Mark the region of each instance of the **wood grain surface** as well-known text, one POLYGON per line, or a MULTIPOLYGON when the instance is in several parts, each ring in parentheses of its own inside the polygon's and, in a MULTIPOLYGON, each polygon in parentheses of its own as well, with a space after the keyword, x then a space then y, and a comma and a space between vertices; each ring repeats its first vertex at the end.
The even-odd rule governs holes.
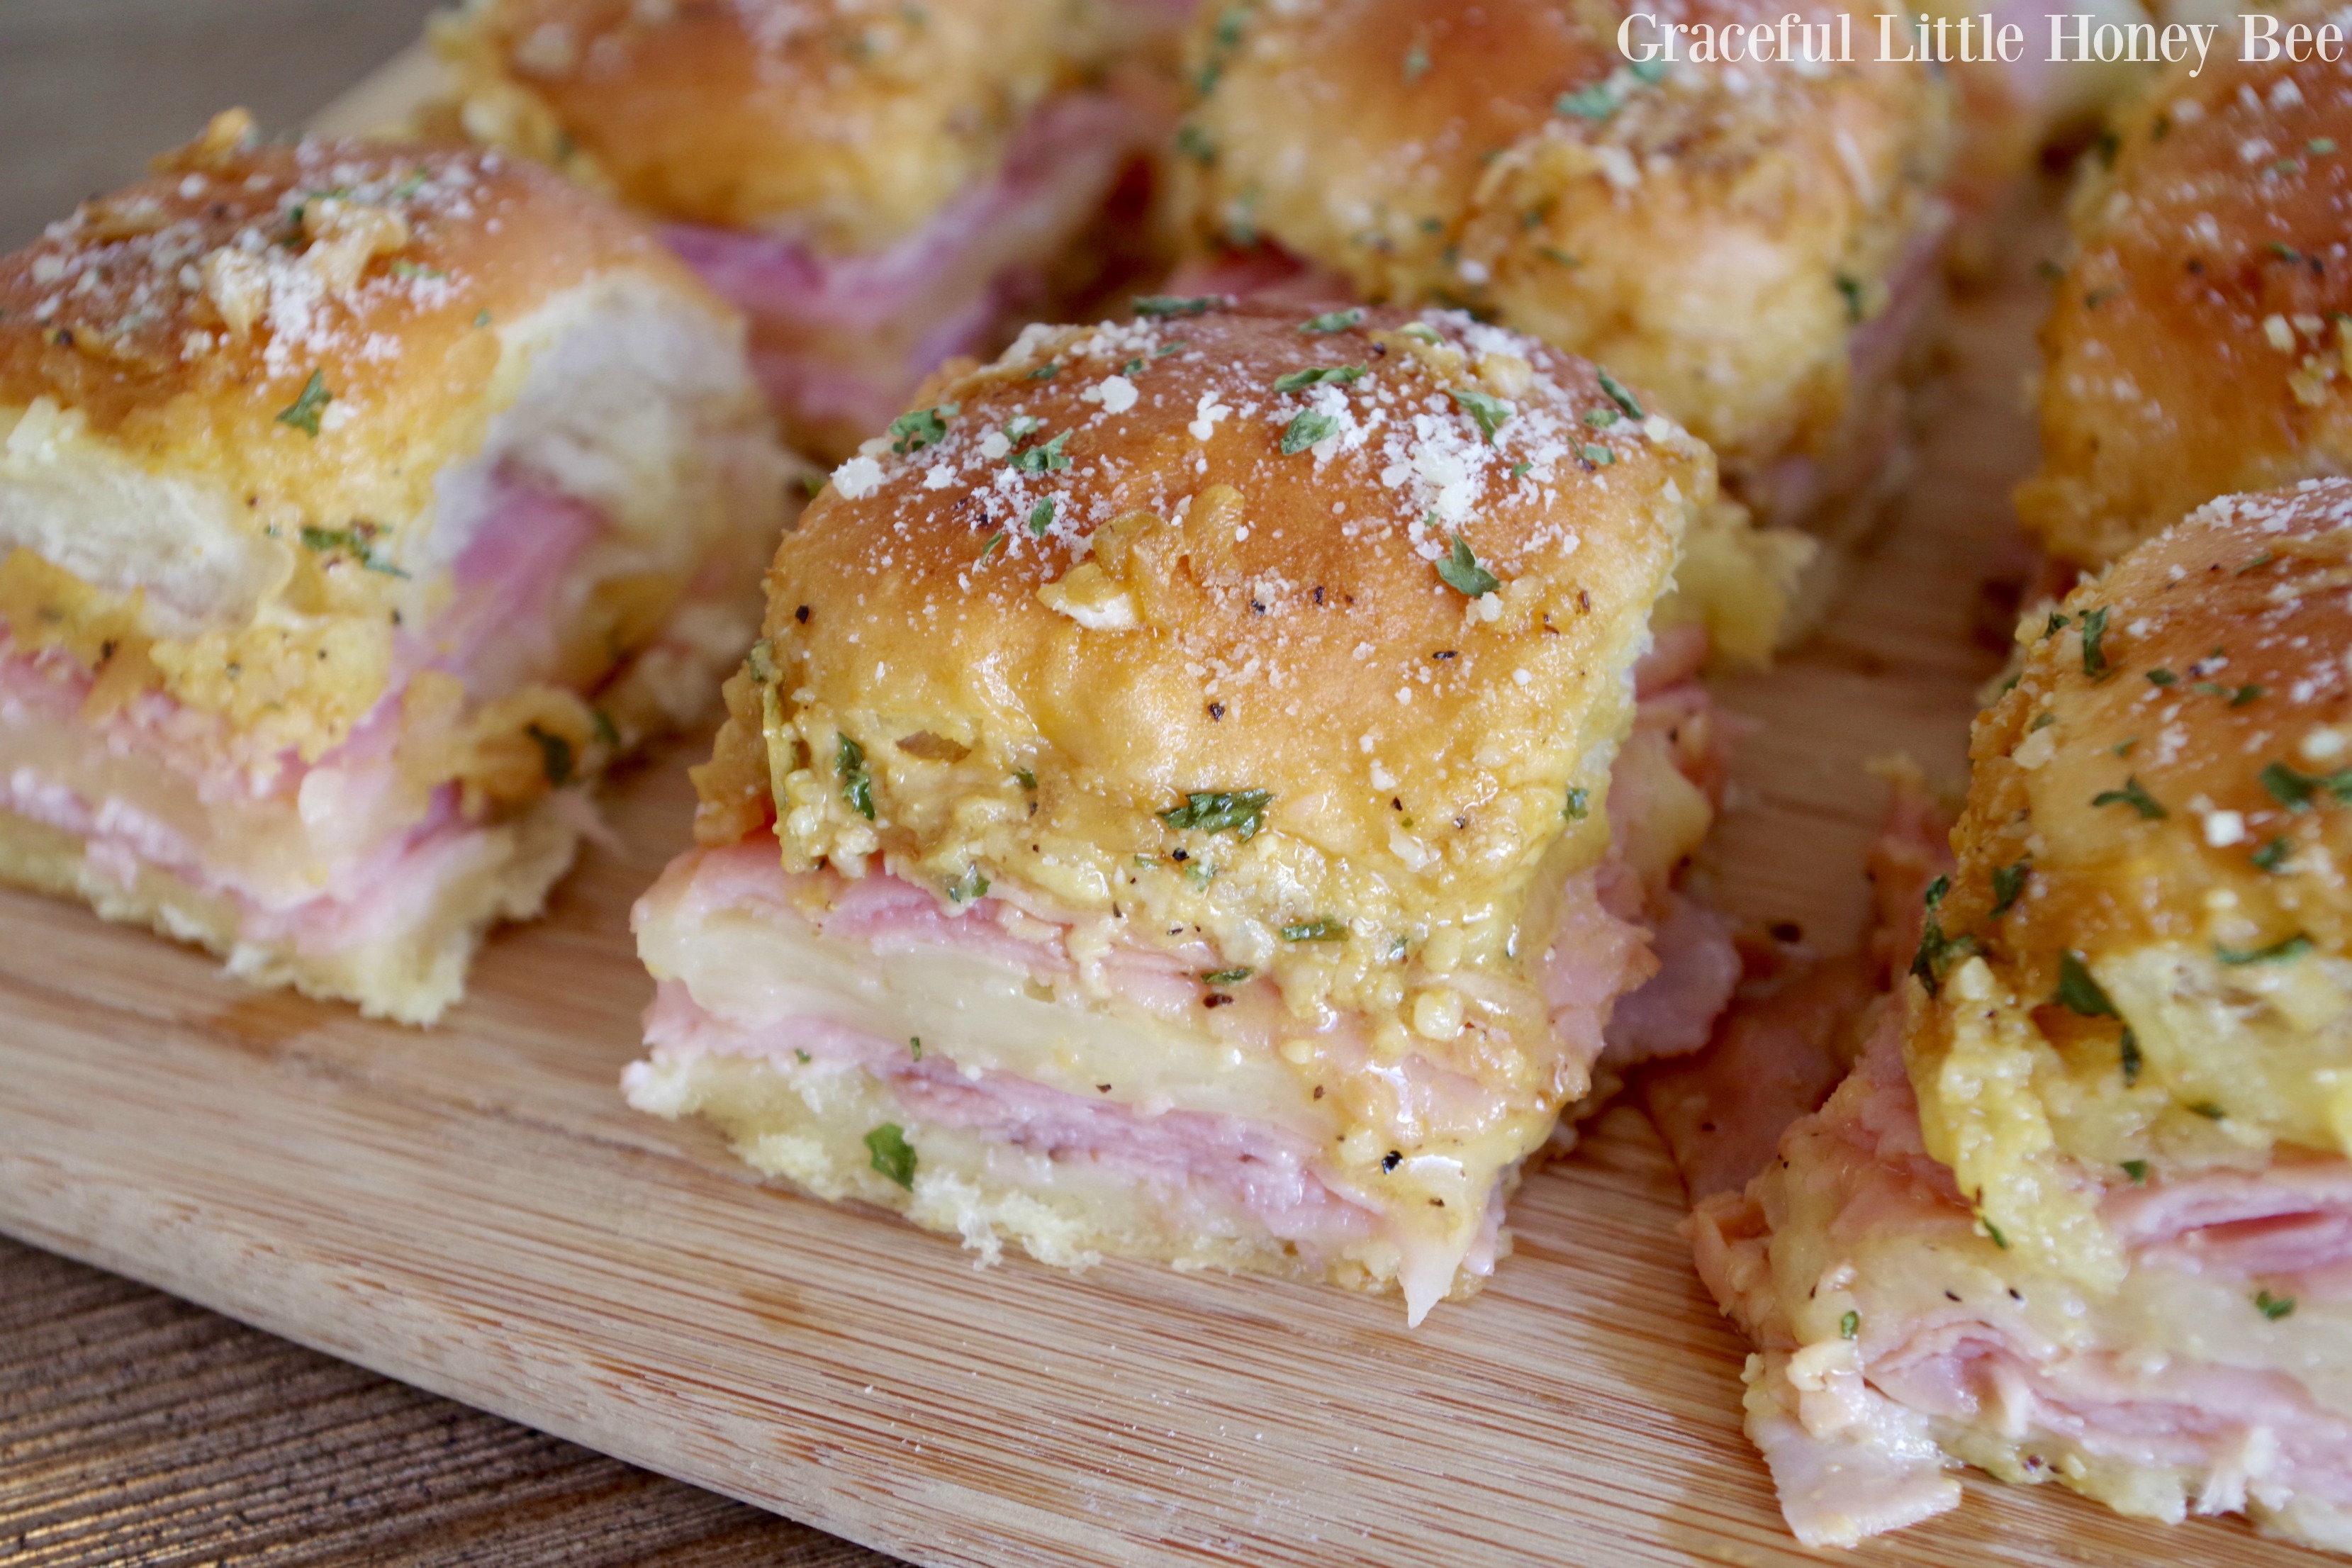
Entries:
MULTIPOLYGON (((625 906, 685 837, 688 793, 675 752, 623 779, 611 796, 617 847, 591 853, 542 922, 502 934, 477 967, 473 999, 431 1033, 366 1025, 341 1010, 239 989, 201 958, 29 897, 0 898, 0 1230, 160 1286, 342 1358, 927 1564, 1795 1564, 1817 1560, 1790 1542, 1738 1420, 1742 1346, 1696 1285, 1678 1228, 1683 1196, 1646 1122, 1622 1108, 1604 1116, 1577 1154, 1529 1181, 1512 1210, 1517 1247, 1484 1296, 1407 1331, 1398 1303, 1319 1289, 1110 1263, 1076 1279, 1018 1260, 982 1272, 952 1244, 857 1208, 823 1206, 755 1180, 706 1129, 635 1117, 614 1092, 650 986, 631 956, 625 906)), ((2009 557, 2005 489, 2031 453, 2017 387, 2042 302, 2029 271, 2047 228, 2011 244, 1999 286, 1959 308, 1911 500, 1819 640, 1771 676, 1734 682, 1731 701, 1757 721, 1712 875, 1735 908, 1801 921, 1824 942, 1851 935, 1862 903, 1858 854, 1880 805, 1861 764, 1895 749, 1956 770, 1973 692, 1997 662, 1979 636, 1979 588, 2009 557)), ((2170 1531, 2121 1519, 2055 1489, 1973 1485, 1966 1508, 1853 1555, 1942 1568, 2195 1562, 2241 1568, 2325 1561, 2220 1521, 2170 1531)))

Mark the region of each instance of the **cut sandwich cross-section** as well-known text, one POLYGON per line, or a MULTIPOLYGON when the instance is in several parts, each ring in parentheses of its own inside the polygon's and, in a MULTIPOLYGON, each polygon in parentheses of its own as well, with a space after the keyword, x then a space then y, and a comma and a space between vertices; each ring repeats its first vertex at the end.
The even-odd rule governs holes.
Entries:
POLYGON ((1375 311, 1334 327, 1293 310, 1198 298, 1149 300, 1134 320, 1032 331, 993 365, 957 370, 839 469, 772 564, 765 636, 728 689, 731 716, 699 784, 698 840, 637 908, 641 952, 662 985, 627 1092, 641 1109, 714 1118, 752 1163, 820 1193, 881 1202, 992 1251, 1006 1239, 1063 1265, 1110 1253, 1402 1289, 1412 1319, 1482 1278, 1500 1252, 1503 1198, 1603 1058, 1695 1047, 1737 973, 1719 922, 1684 904, 1675 879, 1711 822, 1722 740, 1696 679, 1709 602, 1749 648, 1767 647, 1796 551, 1717 507, 1706 448, 1587 364, 1459 315, 1375 311), (1612 1036, 1612 1008, 1646 984, 1651 1000, 1612 1036))

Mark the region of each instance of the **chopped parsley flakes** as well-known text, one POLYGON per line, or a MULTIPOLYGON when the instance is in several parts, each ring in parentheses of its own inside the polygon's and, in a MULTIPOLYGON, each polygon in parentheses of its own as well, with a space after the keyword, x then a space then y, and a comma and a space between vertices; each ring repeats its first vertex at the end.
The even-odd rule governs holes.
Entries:
POLYGON ((1340 427, 1338 417, 1313 410, 1303 410, 1292 419, 1282 434, 1278 447, 1283 455, 1296 455, 1309 448, 1318 442, 1338 433, 1340 427))
POLYGON ((845 733, 839 735, 835 771, 846 804, 869 822, 876 818, 871 779, 862 746, 845 733))
POLYGON ((2323 790, 2333 795, 2339 803, 2352 802, 2352 768, 2324 775, 2304 774, 2283 762, 2274 761, 2265 765, 2259 774, 2260 781, 2273 798, 2291 811, 2307 810, 2315 794, 2323 790))
POLYGON ((1273 797, 1272 793, 1263 789, 1226 792, 1190 792, 1182 805, 1156 813, 1164 825, 1174 831, 1229 832, 1244 841, 1251 840, 1263 826, 1265 811, 1273 797))
POLYGON ((1493 445, 1497 431, 1516 415, 1516 407, 1509 402, 1473 389, 1455 388, 1451 390, 1451 395, 1472 417, 1478 426, 1486 444, 1493 445))
POLYGON ((2284 1319, 2294 1311, 2296 1304, 2294 1298, 2273 1296, 2268 1289, 2263 1289, 2254 1297, 2254 1305, 2266 1320, 2275 1321, 2284 1319))
POLYGON ((947 889, 950 901, 960 905, 975 901, 987 894, 991 883, 976 863, 970 866, 947 889))
POLYGON ((1347 927, 1343 921, 1326 917, 1318 917, 1312 920, 1290 923, 1280 928, 1280 934, 1286 942, 1342 941, 1347 934, 1347 927))
POLYGON ((1047 497, 1037 503, 1032 510, 1028 517, 1027 523, 1030 531, 1034 537, 1042 537, 1050 527, 1054 520, 1055 510, 1055 502, 1053 497, 1047 497))
POLYGON ((1848 1310, 1841 1316, 1839 1327, 1841 1338, 1849 1341, 1857 1340, 1860 1327, 1860 1316, 1857 1310, 1848 1310))
POLYGON ((1008 466, 1019 472, 1031 475, 1065 470, 1071 466, 1064 448, 1071 432, 1066 430, 1057 434, 1045 443, 1013 454, 1007 459, 1008 466))
POLYGON ((2030 869, 2029 861, 2021 860, 2007 866, 1996 868, 1991 874, 1991 885, 1995 900, 1990 911, 1990 918, 1998 919, 2014 906, 2022 892, 2030 869))
POLYGON ((1200 316, 1226 302, 1222 296, 1183 297, 1161 296, 1143 296, 1135 300, 1134 310, 1139 317, 1166 319, 1200 316))
POLYGON ((1571 821, 1585 820, 1589 814, 1589 792, 1584 786, 1570 786, 1567 793, 1562 813, 1564 819, 1571 821))
POLYGON ((960 411, 960 405, 950 403, 899 415, 889 426, 888 434, 896 438, 891 448, 894 453, 903 455, 943 441, 947 434, 947 421, 960 411))
POLYGON ((551 787, 561 789, 572 781, 574 771, 574 749, 570 739, 532 723, 527 726, 526 732, 541 750, 543 773, 551 787))
POLYGON ((903 1129, 897 1124, 886 1122, 867 1133, 863 1140, 868 1150, 872 1170, 910 1192, 918 1163, 916 1152, 907 1140, 903 1129))
POLYGON ((2093 797, 2091 804, 2095 808, 2117 804, 2127 805, 2142 818, 2147 820, 2160 820, 2169 816, 2168 810, 2149 794, 2135 775, 2130 775, 2122 788, 2101 792, 2093 797))
POLYGON ((2127 1026, 2122 1032, 2119 1047, 2119 1060, 2122 1075, 2126 1087, 2135 1086, 2144 1062, 2135 1031, 2127 1026))
POLYGON ((1362 308, 1349 308, 1318 315, 1300 324, 1299 331, 1303 333, 1330 333, 1345 331, 1361 323, 1366 313, 1362 308))
POLYGON ((1214 987, 1235 985, 1249 980, 1255 972, 1248 966, 1236 966, 1204 973, 1200 978, 1204 985, 1214 987))
POLYGON ((1278 376, 1272 384, 1276 393, 1288 394, 1320 384, 1349 384, 1365 374, 1365 367, 1359 365, 1317 367, 1290 373, 1278 376))
POLYGON ((2090 973, 2082 953, 2067 949, 2061 953, 2058 981, 2053 1001, 2079 1016, 2088 1017, 2120 1017, 2119 1014, 2111 999, 2090 973))
POLYGON ((1448 585, 1474 600, 1499 588, 1499 580, 1480 563, 1465 540, 1460 534, 1454 534, 1450 553, 1437 563, 1436 569, 1441 579, 1448 585))
POLYGON ((2250 855, 2251 863, 2265 872, 2277 873, 2291 857, 2292 847, 2290 841, 2283 836, 2272 838, 2250 855))
POLYGON ((2314 945, 2309 936, 2298 932, 2264 946, 2250 949, 2237 949, 2216 943, 2214 948, 2215 957, 2221 964, 2233 966, 2269 963, 2287 962, 2308 953, 2314 945))
POLYGON ((1628 418, 1639 420, 1645 417, 1644 412, 1631 392, 1616 380, 1606 368, 1596 364, 1594 368, 1602 391, 1628 418))
POLYGON ((2149 1173, 2149 1164, 2144 1160, 2127 1160, 2121 1163, 2121 1167, 2135 1185, 2145 1185, 2149 1173))
POLYGON ((275 415, 275 422, 295 428, 314 438, 320 437, 321 416, 333 399, 324 381, 322 371, 314 368, 293 404, 275 415))
POLYGON ((2109 616, 2109 608, 2103 606, 2084 614, 2081 622, 2082 664, 2085 676, 2096 679, 2106 672, 2108 666, 2104 648, 2103 641, 2109 616))

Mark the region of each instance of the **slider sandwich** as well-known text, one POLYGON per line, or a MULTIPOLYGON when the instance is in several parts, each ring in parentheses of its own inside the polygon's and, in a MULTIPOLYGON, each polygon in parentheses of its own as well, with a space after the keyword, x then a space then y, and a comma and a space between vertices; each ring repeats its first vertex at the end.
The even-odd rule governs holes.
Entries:
POLYGON ((677 252, 750 318, 753 363, 792 442, 835 460, 902 409, 923 376, 950 354, 994 353, 1026 320, 1072 305, 1152 252, 1150 155, 1173 115, 1172 88, 1155 57, 1172 54, 1183 6, 1159 0, 469 0, 432 28, 456 94, 436 115, 478 140, 541 159, 658 222, 677 252))
MULTIPOLYGON (((1941 193, 1952 132, 1948 88, 1922 65, 1691 64, 1689 37, 1675 35, 1676 58, 1632 62, 1618 48, 1624 7, 1577 8, 1559 0, 1491 0, 1475 7, 1433 7, 1402 0, 1303 0, 1205 9, 1194 33, 1194 103, 1181 134, 1202 242, 1225 253, 1234 281, 1375 300, 1452 305, 1594 360, 1653 390, 1664 408, 1717 451, 1726 491, 1769 523, 1799 523, 1842 540, 1865 523, 1895 471, 1887 459, 1903 447, 1902 363, 1940 294, 1938 258, 1950 216, 1941 193)), ((1843 13, 1744 0, 1704 0, 1633 24, 1644 43, 1665 38, 1664 25, 1776 28, 1791 13, 1818 30, 1843 13)))
POLYGON ((633 737, 689 715, 751 632, 757 552, 782 522, 785 469, 741 350, 741 322, 637 226, 544 172, 491 152, 324 142, 261 148, 234 112, 141 183, 88 204, 0 265, 0 875, 212 949, 242 978, 358 1002, 367 1013, 427 1023, 459 996, 468 957, 489 923, 536 913, 588 817, 581 787, 633 737))
POLYGON ((1771 646, 1780 547, 1717 501, 1707 449, 1605 371, 1456 312, 1306 311, 1202 299, 1147 299, 1140 317, 1092 327, 1033 327, 994 364, 951 373, 845 465, 776 552, 764 636, 726 690, 730 717, 698 781, 697 840, 636 908, 640 952, 660 984, 626 1094, 643 1110, 711 1117, 751 1163, 819 1194, 879 1203, 993 1256, 1004 1240, 1070 1268, 1111 1254, 1402 1290, 1412 1320, 1479 1283, 1502 1250, 1502 1201, 1561 1112, 1615 1063, 1700 1046, 1739 973, 1724 922, 1675 886, 1715 815, 1725 734, 1696 675, 1713 636, 1751 654, 1771 646))
POLYGON ((2247 63, 2225 47, 2195 77, 2185 65, 2163 77, 2116 122, 2111 167, 2096 167, 2074 204, 2074 250, 2042 333, 2042 466, 2016 492, 2021 520, 2052 555, 2084 569, 2103 565, 2217 496, 2352 471, 2352 61, 2247 63))
POLYGON ((1777 1162, 1746 1189, 1703 1201, 1695 1219, 1702 1275, 1758 1347, 1747 1373, 1747 1427, 1770 1465, 1790 1524, 1807 1544, 1842 1544, 1956 1507, 1960 1463, 2015 1482, 2056 1481, 2126 1513, 2176 1522, 2189 1513, 2246 1512, 2265 1533, 2352 1550, 2352 901, 2343 869, 2352 850, 2351 481, 2316 481, 2215 501, 2026 623, 2020 678, 1977 721, 1970 795, 1950 840, 1956 864, 1928 887, 1916 955, 1859 1066, 1822 1109, 1787 1131, 1777 1162))

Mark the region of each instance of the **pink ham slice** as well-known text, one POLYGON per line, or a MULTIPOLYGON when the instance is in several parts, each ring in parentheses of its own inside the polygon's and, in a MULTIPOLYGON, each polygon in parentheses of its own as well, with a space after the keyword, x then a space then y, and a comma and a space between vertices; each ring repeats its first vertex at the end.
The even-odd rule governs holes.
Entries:
POLYGON ((998 176, 950 203, 919 231, 882 252, 826 256, 798 237, 686 225, 667 226, 667 242, 711 287, 740 307, 751 320, 754 368, 772 400, 786 419, 877 430, 901 411, 919 381, 950 355, 981 352, 1007 315, 1043 300, 1045 271, 1076 231, 1093 218, 1151 132, 1147 117, 1118 96, 1086 92, 1052 99, 1033 113, 1009 150, 998 176))
MULTIPOLYGON (((216 719, 185 710, 163 694, 144 691, 94 722, 80 716, 92 679, 63 654, 19 649, 0 627, 0 734, 14 721, 79 727, 104 752, 151 760, 210 805, 238 803, 301 813, 305 782, 331 771, 338 776, 338 814, 375 812, 394 792, 401 701, 413 678, 429 668, 460 676, 471 701, 495 700, 551 664, 558 634, 556 597, 570 565, 608 526, 594 507, 516 475, 497 477, 480 523, 453 565, 451 600, 427 627, 397 636, 387 690, 343 743, 310 763, 293 753, 242 751, 216 719)), ((484 830, 460 815, 454 785, 426 792, 412 810, 371 839, 339 849, 316 868, 324 878, 291 893, 215 856, 193 835, 122 799, 90 799, 25 765, 0 778, 0 804, 19 816, 83 839, 90 867, 127 885, 147 866, 238 908, 242 938, 321 953, 371 942, 425 917, 440 888, 475 868, 484 830)))

